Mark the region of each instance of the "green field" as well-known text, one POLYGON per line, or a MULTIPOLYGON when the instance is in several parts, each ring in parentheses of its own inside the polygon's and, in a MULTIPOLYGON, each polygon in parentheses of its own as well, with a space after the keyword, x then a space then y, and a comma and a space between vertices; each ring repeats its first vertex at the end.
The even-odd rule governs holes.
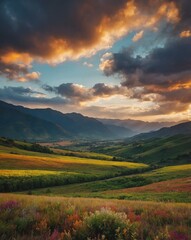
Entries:
MULTIPOLYGON (((50 240, 181 240, 190 240, 191 218, 191 165, 188 160, 189 154, 186 146, 183 160, 174 153, 170 155, 174 161, 162 161, 156 158, 157 147, 152 150, 146 149, 148 143, 144 143, 145 150, 144 154, 148 156, 149 161, 137 162, 137 155, 132 153, 137 146, 131 149, 131 158, 109 152, 110 156, 104 153, 84 152, 43 147, 35 144, 20 142, 14 142, 10 140, 0 139, 0 223, 0 239, 35 240, 45 239, 50 240), (154 163, 150 164, 151 159, 155 159, 154 163)), ((121 142, 117 148, 120 152, 121 142)), ((160 149, 165 148, 161 144, 160 149)), ((123 151, 127 151, 126 146, 123 151)))
POLYGON ((104 145, 93 147, 92 146, 91 150, 99 153, 106 153, 110 155, 123 158, 127 160, 127 161, 142 162, 149 164, 156 165, 171 165, 180 164, 191 163, 191 135, 178 135, 173 137, 145 140, 146 141, 141 140, 133 142, 122 142, 111 144, 105 143, 105 147, 104 145))
MULTIPOLYGON (((7 141, 8 143, 3 142, 0 146, 0 192, 22 192, 25 194, 58 196, 75 197, 90 197, 109 198, 158 201, 185 202, 191 202, 191 182, 187 183, 182 192, 180 187, 176 191, 169 189, 165 191, 157 191, 157 187, 153 192, 145 191, 138 191, 143 187, 152 186, 152 184, 161 183, 173 185, 172 181, 177 180, 184 182, 187 178, 191 176, 191 164, 183 164, 166 166, 162 166, 154 164, 150 165, 149 164, 124 161, 116 161, 112 155, 106 155, 105 153, 83 152, 50 148, 52 149, 45 148, 35 145, 28 143, 7 141), (133 191, 134 187, 138 189, 133 191)), ((176 142, 174 138, 168 138, 168 140, 163 140, 164 144, 162 146, 162 140, 142 143, 146 152, 145 153, 152 159, 154 151, 156 155, 157 146, 152 150, 148 150, 149 144, 153 146, 158 144, 158 148, 162 149, 171 143, 174 149, 175 141, 179 147, 180 143, 176 138, 176 142)), ((137 154, 133 155, 138 143, 134 143, 134 147, 129 151, 136 160, 137 154)), ((187 137, 181 137, 182 140, 189 142, 187 137)), ((130 143, 129 148, 133 146, 133 143, 130 143)), ((171 158, 176 155, 170 154, 171 158)), ((180 140, 180 135, 177 139, 180 140)), ((185 151, 188 151, 186 146, 185 151)), ((160 161, 161 165, 164 162, 160 161)))
POLYGON ((82 182, 86 182, 101 179, 105 179, 134 173, 145 170, 148 166, 144 164, 125 162, 103 160, 99 160, 88 158, 83 158, 59 155, 55 153, 51 154, 34 152, 21 149, 14 147, 1 146, 0 157, 0 190, 4 192, 27 190, 38 188, 56 186, 82 182))
MULTIPOLYGON (((161 201, 170 201, 187 202, 191 202, 191 188, 188 187, 184 192, 170 193, 163 194, 159 193, 155 195, 154 193, 150 194, 142 192, 138 194, 124 194, 123 189, 128 188, 138 187, 153 184, 151 183, 161 182, 174 179, 186 178, 191 176, 191 163, 186 165, 174 166, 165 167, 155 170, 140 174, 135 174, 128 176, 124 176, 118 177, 86 183, 76 184, 60 187, 51 188, 47 189, 42 189, 36 190, 32 193, 37 194, 60 195, 65 196, 88 197, 117 198, 122 199, 124 198, 129 199, 133 199, 161 201), (117 195, 115 192, 108 192, 108 190, 115 190, 118 189, 117 195)), ((188 185, 191 186, 191 181, 188 185)))

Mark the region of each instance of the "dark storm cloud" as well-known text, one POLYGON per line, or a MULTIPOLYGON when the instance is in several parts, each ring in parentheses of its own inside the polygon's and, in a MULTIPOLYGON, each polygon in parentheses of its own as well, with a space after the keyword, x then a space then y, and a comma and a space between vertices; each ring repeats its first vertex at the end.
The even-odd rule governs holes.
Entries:
POLYGON ((88 0, 87 1, 81 0, 72 0, 68 1, 58 0, 54 1, 42 0, 5 0, 0 2, 0 30, 1 34, 0 41, 0 48, 3 53, 9 50, 13 50, 17 52, 25 52, 42 57, 46 57, 52 54, 55 49, 53 45, 59 44, 59 40, 64 40, 67 44, 68 47, 79 48, 84 47, 96 41, 99 34, 97 31, 97 27, 101 24, 103 18, 112 18, 118 11, 124 7, 126 0, 104 0, 100 1, 88 0))
POLYGON ((179 10, 179 14, 181 21, 180 20, 176 27, 177 30, 181 30, 183 29, 190 28, 191 16, 190 12, 191 10, 191 1, 189 0, 178 0, 180 1, 176 1, 177 6, 179 10))
POLYGON ((106 66, 105 71, 106 75, 118 74, 123 78, 121 85, 132 91, 131 98, 140 99, 138 100, 156 102, 159 106, 158 108, 144 113, 143 115, 148 115, 167 114, 184 111, 189 108, 191 96, 191 38, 182 38, 170 43, 170 42, 162 48, 158 48, 151 51, 149 55, 145 57, 134 57, 126 51, 113 55, 106 66))
POLYGON ((170 22, 174 22, 178 21, 178 12, 175 3, 163 0, 159 1, 153 1, 149 0, 145 1, 111 0, 72 0, 68 1, 58 0, 54 1, 48 0, 4 0, 0 2, 0 54, 3 56, 9 53, 16 53, 21 55, 25 54, 29 61, 37 60, 54 64, 62 62, 68 59, 75 59, 84 56, 88 56, 103 48, 109 48, 115 41, 129 32, 142 27, 142 22, 145 21, 145 27, 154 27, 156 23, 165 18, 170 22))
POLYGON ((147 94, 159 94, 163 98, 157 98, 157 101, 175 101, 185 103, 190 103, 191 79, 191 38, 190 37, 186 38, 177 38, 173 41, 168 41, 164 47, 154 49, 145 57, 141 57, 139 56, 133 57, 132 53, 127 50, 120 53, 114 54, 110 58, 105 66, 104 71, 106 75, 119 74, 123 79, 121 85, 130 89, 135 93, 131 95, 132 98, 136 98, 144 100, 147 99, 147 94), (141 87, 141 91, 137 91, 137 87, 141 87))
MULTIPOLYGON (((154 99, 162 104, 168 101, 173 102, 182 102, 187 103, 189 98, 189 90, 191 87, 191 17, 190 13, 191 7, 191 1, 187 0, 139 0, 130 1, 124 0, 73 0, 67 1, 57 0, 53 1, 49 0, 2 0, 0 3, 0 75, 10 80, 23 81, 27 81, 34 80, 39 78, 39 72, 30 72, 33 61, 55 64, 62 62, 69 59, 77 59, 83 56, 89 56, 99 50, 111 47, 114 42, 123 36, 132 31, 145 33, 148 29, 152 31, 158 31, 158 41, 165 39, 164 46, 154 48, 145 56, 136 56, 135 48, 129 48, 119 53, 113 54, 106 62, 102 61, 102 68, 107 76, 118 74, 123 78, 121 85, 116 85, 112 86, 101 83, 89 88, 76 84, 62 84, 56 87, 44 86, 45 90, 54 94, 61 96, 62 101, 71 102, 84 102, 116 95, 123 95, 142 100, 147 99, 154 99)), ((38 93, 17 93, 13 90, 13 96, 29 99, 29 98, 40 99, 44 97, 36 97, 38 93)), ((46 96, 41 101, 50 101, 46 96)), ((155 42, 152 46, 156 46, 155 42)))
POLYGON ((135 49, 131 47, 131 48, 124 49, 120 52, 111 55, 101 62, 100 67, 104 72, 108 76, 116 74, 122 78, 121 84, 122 86, 132 90, 131 98, 139 99, 142 101, 150 101, 158 103, 158 108, 144 114, 168 114, 174 111, 179 112, 184 111, 189 108, 190 104, 191 80, 191 17, 190 13, 191 9, 191 1, 181 0, 179 1, 174 1, 179 10, 179 21, 172 24, 168 23, 166 28, 158 28, 159 33, 164 37, 165 35, 165 42, 163 46, 158 46, 150 50, 146 56, 142 56, 136 55, 135 49))
POLYGON ((158 47, 153 50, 145 57, 138 56, 134 57, 131 52, 128 51, 128 49, 119 53, 113 54, 110 60, 110 64, 104 69, 105 75, 111 75, 115 73, 119 73, 127 76, 136 73, 137 71, 141 71, 145 74, 158 74, 166 76, 168 75, 175 74, 190 70, 191 66, 191 38, 179 38, 174 40, 172 40, 166 43, 165 47, 158 47))
POLYGON ((168 42, 167 43, 163 48, 158 48, 153 50, 142 62, 143 67, 142 67, 144 72, 147 73, 152 73, 168 75, 181 72, 190 70, 191 62, 191 38, 181 38, 183 39, 172 40, 168 42))

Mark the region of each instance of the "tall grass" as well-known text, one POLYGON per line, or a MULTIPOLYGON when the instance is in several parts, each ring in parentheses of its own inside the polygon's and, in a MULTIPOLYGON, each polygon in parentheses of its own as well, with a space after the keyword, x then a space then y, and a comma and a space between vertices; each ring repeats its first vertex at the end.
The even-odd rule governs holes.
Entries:
POLYGON ((149 202, 144 203, 142 202, 108 200, 90 199, 77 199, 23 196, 2 194, 0 200, 0 239, 13 239, 22 240, 26 239, 33 240, 39 239, 56 240, 85 240, 89 239, 94 240, 171 240, 189 240, 191 236, 191 223, 190 219, 191 213, 191 205, 179 204, 157 204, 149 202))

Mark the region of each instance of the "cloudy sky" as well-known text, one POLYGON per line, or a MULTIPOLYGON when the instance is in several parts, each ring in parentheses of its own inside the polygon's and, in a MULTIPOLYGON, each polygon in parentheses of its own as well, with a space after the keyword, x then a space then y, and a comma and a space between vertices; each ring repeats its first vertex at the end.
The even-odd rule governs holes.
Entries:
POLYGON ((63 112, 79 112, 85 115, 96 117, 117 118, 125 119, 130 118, 151 121, 175 121, 191 119, 191 0, 185 0, 89 0, 70 0, 66 1, 60 0, 0 0, 0 99, 15 104, 35 108, 50 107, 63 112))

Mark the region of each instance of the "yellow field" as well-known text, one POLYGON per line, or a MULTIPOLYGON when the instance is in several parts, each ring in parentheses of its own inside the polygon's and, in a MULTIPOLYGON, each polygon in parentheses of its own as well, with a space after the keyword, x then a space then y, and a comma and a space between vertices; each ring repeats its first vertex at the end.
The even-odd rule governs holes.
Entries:
POLYGON ((105 179, 132 173, 132 171, 138 171, 136 170, 147 168, 148 166, 144 164, 126 162, 122 162, 102 160, 97 160, 89 158, 84 158, 65 156, 53 154, 45 154, 34 152, 26 151, 28 155, 24 155, 23 150, 17 149, 17 153, 13 152, 12 147, 7 153, 7 149, 3 146, 0 153, 0 192, 8 192, 17 191, 28 190, 46 187, 62 186, 74 183, 87 182, 96 180, 101 179, 105 179))
POLYGON ((100 160, 81 158, 65 156, 61 156, 55 155, 49 157, 35 156, 26 156, 14 154, 4 153, 0 153, 0 168, 3 168, 14 169, 19 167, 19 169, 34 169, 32 168, 39 169, 50 169, 48 168, 55 169, 62 169, 70 167, 79 166, 83 168, 84 167, 88 166, 97 167, 101 166, 108 167, 120 167, 132 169, 135 168, 140 168, 147 167, 148 165, 140 163, 123 162, 112 161, 100 160))

